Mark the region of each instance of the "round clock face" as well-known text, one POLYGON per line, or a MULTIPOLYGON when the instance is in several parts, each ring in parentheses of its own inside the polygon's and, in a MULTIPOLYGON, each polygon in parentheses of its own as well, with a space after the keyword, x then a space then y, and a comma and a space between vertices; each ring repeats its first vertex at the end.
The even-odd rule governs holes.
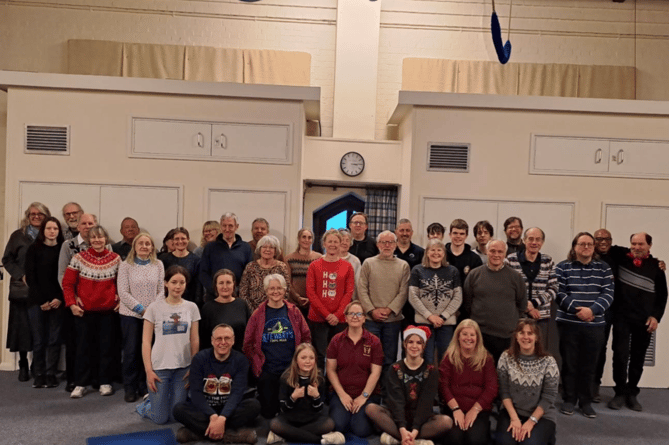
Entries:
POLYGON ((365 162, 363 156, 356 152, 349 152, 342 156, 341 160, 340 165, 342 172, 349 176, 353 177, 360 175, 363 171, 365 166, 365 162))

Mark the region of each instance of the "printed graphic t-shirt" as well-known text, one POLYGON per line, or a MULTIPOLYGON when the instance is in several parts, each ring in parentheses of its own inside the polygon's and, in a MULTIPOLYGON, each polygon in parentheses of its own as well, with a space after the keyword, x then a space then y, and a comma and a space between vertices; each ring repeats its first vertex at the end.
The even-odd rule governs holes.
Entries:
POLYGON ((200 321, 200 315, 196 304, 186 300, 177 305, 170 305, 163 299, 159 299, 149 305, 144 315, 144 319, 153 322, 155 341, 151 354, 152 366, 154 370, 183 368, 189 366, 191 362, 190 334, 193 321, 200 321))
POLYGON ((265 357, 265 362, 262 369, 275 375, 280 375, 290 365, 295 348, 295 336, 293 328, 288 317, 288 313, 287 306, 285 305, 277 309, 266 306, 266 312, 265 323, 262 338, 262 344, 261 349, 265 357))

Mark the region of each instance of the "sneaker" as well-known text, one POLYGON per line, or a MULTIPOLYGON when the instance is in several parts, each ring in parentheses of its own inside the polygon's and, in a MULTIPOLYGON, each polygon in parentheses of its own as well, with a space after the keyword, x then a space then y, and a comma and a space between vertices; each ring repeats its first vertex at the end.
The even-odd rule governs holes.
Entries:
POLYGON ((178 428, 176 435, 176 439, 178 443, 191 443, 199 441, 203 441, 206 439, 202 436, 200 436, 185 427, 178 428))
POLYGON ((226 430, 222 442, 224 443, 245 444, 249 444, 254 445, 257 441, 257 435, 255 430, 249 429, 241 429, 237 431, 226 430))
POLYGON ((625 404, 626 400, 625 396, 621 395, 616 395, 613 399, 608 402, 607 406, 611 409, 616 410, 620 410, 625 404))
POLYGON ((575 405, 572 403, 568 402, 564 402, 560 407, 560 412, 566 415, 573 415, 575 410, 575 405))
POLYGON ((54 388, 59 386, 59 382, 56 376, 52 375, 47 375, 46 378, 46 387, 49 388, 54 388))
POLYGON ((399 441, 392 436, 385 432, 381 434, 380 439, 380 443, 383 445, 396 445, 400 444, 400 441, 399 441))
POLYGON ((271 445, 277 443, 284 442, 284 439, 277 435, 273 432, 269 431, 266 441, 267 445, 271 445))
POLYGON ((46 383, 46 377, 44 376, 36 376, 34 380, 33 381, 32 387, 35 388, 44 388, 47 386, 46 383))
POLYGON ((82 398, 86 393, 86 387, 80 386, 76 386, 69 396, 72 398, 82 398))
POLYGON ((414 445, 434 445, 434 443, 432 440, 422 439, 415 439, 414 443, 416 444, 414 445))
POLYGON ((345 437, 342 433, 337 431, 333 431, 322 436, 321 443, 323 445, 343 445, 346 441, 345 437))
POLYGON ((626 399, 626 406, 630 409, 638 412, 642 411, 642 407, 640 403, 638 401, 635 395, 628 395, 626 399))
POLYGON ((597 416, 596 411, 592 408, 591 404, 583 404, 581 407, 581 411, 583 415, 587 418, 596 418, 597 416))
POLYGON ((110 396, 114 394, 114 391, 112 385, 108 384, 102 384, 104 385, 100 385, 99 392, 101 396, 110 396))

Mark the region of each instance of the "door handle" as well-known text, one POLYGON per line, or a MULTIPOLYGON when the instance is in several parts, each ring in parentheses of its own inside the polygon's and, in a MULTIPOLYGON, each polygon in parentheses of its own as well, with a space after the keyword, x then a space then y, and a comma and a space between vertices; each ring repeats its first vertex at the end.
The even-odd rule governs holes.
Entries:
POLYGON ((602 154, 603 152, 601 148, 597 150, 596 149, 595 160, 595 164, 600 164, 602 160, 602 154))

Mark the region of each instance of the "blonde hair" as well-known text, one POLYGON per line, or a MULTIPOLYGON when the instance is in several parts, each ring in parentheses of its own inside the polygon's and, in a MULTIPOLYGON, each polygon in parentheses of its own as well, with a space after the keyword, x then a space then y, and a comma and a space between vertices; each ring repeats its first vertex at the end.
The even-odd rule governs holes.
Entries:
POLYGON ((157 259, 156 248, 155 243, 149 233, 145 232, 141 232, 133 239, 132 246, 130 251, 125 261, 130 264, 134 264, 135 258, 137 257, 136 250, 136 244, 140 237, 146 237, 151 241, 152 249, 149 255, 149 259, 151 263, 156 263, 157 259))
POLYGON ((45 219, 52 216, 47 206, 46 206, 40 202, 32 202, 27 208, 24 213, 24 219, 23 217, 20 224, 20 228, 23 229, 30 225, 29 216, 30 218, 30 212, 31 208, 35 208, 41 213, 45 215, 45 219))
POLYGON ((430 260, 428 254, 429 249, 435 247, 440 248, 444 252, 444 256, 441 261, 441 267, 445 267, 449 265, 447 258, 447 252, 445 246, 441 240, 434 238, 427 241, 421 263, 423 267, 427 268, 431 268, 430 264, 430 260))
POLYGON ((202 229, 202 234, 200 243, 200 247, 204 248, 206 246, 207 242, 204 235, 204 232, 211 229, 216 229, 220 235, 221 231, 220 223, 214 220, 210 220, 205 222, 202 229))
POLYGON ((476 334, 476 344, 473 356, 468 359, 470 363, 475 371, 481 371, 490 355, 484 346, 480 329, 478 323, 471 319, 465 319, 460 322, 456 328, 450 343, 444 356, 448 358, 458 372, 462 372, 464 365, 464 361, 461 352, 459 337, 461 331, 465 328, 471 328, 475 330, 476 334))
MULTIPOLYGON (((303 350, 308 349, 314 354, 314 358, 316 358, 317 354, 314 346, 310 343, 302 343, 296 347, 290 366, 286 370, 283 375, 288 385, 293 388, 297 388, 299 385, 299 375, 300 377, 299 368, 297 362, 297 357, 303 350)), ((318 368, 315 364, 308 376, 310 384, 315 383, 318 387, 323 381, 323 376, 318 368)))

